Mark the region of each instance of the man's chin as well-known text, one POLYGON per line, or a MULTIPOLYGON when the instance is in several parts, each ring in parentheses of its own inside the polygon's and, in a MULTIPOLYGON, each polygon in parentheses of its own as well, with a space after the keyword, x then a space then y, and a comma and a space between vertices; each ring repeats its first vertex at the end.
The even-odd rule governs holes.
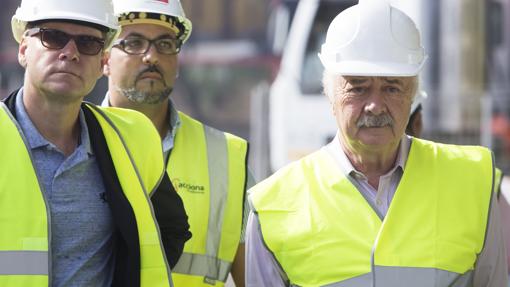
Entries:
POLYGON ((154 105, 159 104, 163 102, 168 98, 172 91, 172 88, 166 87, 168 86, 154 87, 155 86, 149 87, 144 85, 140 85, 138 81, 137 86, 130 88, 120 89, 121 93, 131 102, 137 104, 145 104, 154 105))
POLYGON ((369 128, 358 134, 359 140, 363 145, 370 146, 386 146, 396 141, 394 134, 389 130, 379 129, 369 128))
POLYGON ((126 97, 132 102, 137 104, 141 104, 154 105, 159 104, 165 101, 168 97, 168 95, 167 95, 162 91, 163 92, 155 93, 142 93, 140 92, 135 95, 131 94, 126 97))
POLYGON ((81 102, 83 99, 92 89, 86 90, 82 87, 78 87, 74 85, 66 85, 65 83, 61 85, 53 85, 42 89, 47 96, 52 99, 58 102, 64 103, 68 103, 81 102))

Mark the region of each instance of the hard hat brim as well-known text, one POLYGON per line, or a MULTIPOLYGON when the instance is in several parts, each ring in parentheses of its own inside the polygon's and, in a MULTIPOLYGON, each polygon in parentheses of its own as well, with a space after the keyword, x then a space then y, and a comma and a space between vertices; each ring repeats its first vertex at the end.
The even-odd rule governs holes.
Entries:
POLYGON ((402 64, 382 62, 352 61, 343 61, 340 63, 332 63, 324 60, 319 53, 319 57, 327 71, 333 74, 345 76, 366 76, 389 77, 408 77, 417 76, 422 69, 426 59, 425 59, 419 64, 402 64))

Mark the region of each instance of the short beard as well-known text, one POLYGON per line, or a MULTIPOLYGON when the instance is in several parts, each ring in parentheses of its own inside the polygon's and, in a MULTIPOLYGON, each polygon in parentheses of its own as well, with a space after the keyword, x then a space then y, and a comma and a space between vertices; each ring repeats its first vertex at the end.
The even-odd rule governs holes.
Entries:
POLYGON ((172 92, 173 88, 171 87, 167 87, 159 92, 143 92, 139 91, 134 88, 122 89, 119 88, 119 91, 132 102, 139 104, 148 104, 153 105, 161 103, 169 97, 172 92))

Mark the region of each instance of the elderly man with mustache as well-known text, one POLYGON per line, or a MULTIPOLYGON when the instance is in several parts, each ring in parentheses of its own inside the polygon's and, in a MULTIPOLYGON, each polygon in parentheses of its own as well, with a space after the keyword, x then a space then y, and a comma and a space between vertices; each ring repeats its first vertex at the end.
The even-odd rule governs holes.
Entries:
POLYGON ((318 151, 284 168, 249 190, 249 200, 253 209, 248 220, 246 245, 247 251, 247 286, 346 286, 401 287, 492 286, 506 286, 507 280, 505 256, 498 210, 493 190, 494 166, 491 152, 484 147, 446 145, 405 136, 412 101, 418 86, 418 74, 426 59, 418 30, 410 18, 385 0, 361 0, 358 4, 340 13, 331 23, 319 56, 325 68, 323 84, 339 129, 334 140, 318 151))

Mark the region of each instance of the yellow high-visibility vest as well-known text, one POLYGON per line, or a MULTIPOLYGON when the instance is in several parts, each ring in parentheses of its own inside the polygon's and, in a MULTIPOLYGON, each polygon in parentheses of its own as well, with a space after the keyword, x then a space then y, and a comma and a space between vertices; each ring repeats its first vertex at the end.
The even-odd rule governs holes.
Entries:
MULTIPOLYGON (((51 281, 49 236, 51 232, 48 220, 49 210, 43 194, 39 180, 33 166, 30 149, 17 123, 4 103, 0 103, 0 137, 2 144, 0 152, 0 215, 0 286, 7 287, 29 286, 34 287, 47 287, 51 281)), ((134 212, 138 231, 140 251, 140 278, 142 287, 172 286, 169 268, 166 260, 156 221, 148 195, 159 183, 164 173, 164 166, 161 154, 161 146, 158 132, 151 127, 152 123, 140 113, 121 109, 87 106, 93 113, 102 128, 122 189, 134 212)))
POLYGON ((172 150, 167 167, 167 171, 176 190, 181 197, 188 215, 188 219, 193 237, 185 244, 184 252, 172 272, 173 281, 176 287, 217 286, 223 286, 228 276, 240 241, 243 212, 246 177, 247 142, 240 138, 211 128, 180 112, 181 125, 176 135, 175 144, 172 150))
POLYGON ((285 168, 250 190, 250 200, 260 223, 263 240, 282 268, 293 286, 444 286, 450 286, 454 282, 460 286, 469 286, 477 256, 483 248, 491 198, 493 169, 491 152, 483 147, 444 145, 417 139, 413 139, 403 175, 384 219, 380 218, 363 196, 342 172, 327 151, 323 149, 285 168))

